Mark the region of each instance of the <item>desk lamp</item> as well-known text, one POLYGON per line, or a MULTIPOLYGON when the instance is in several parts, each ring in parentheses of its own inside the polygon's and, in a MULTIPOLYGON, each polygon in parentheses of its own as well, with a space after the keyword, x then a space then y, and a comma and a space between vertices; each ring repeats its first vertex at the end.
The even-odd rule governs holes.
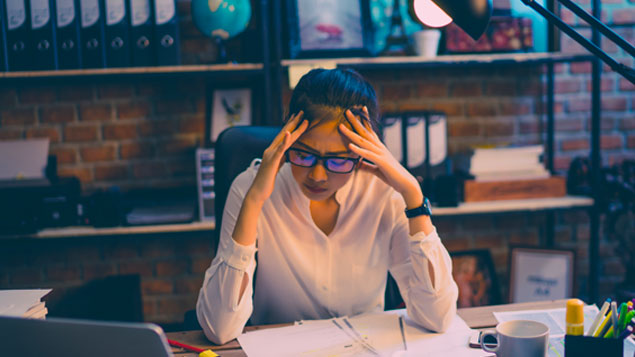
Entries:
POLYGON ((452 21, 476 41, 483 34, 489 23, 492 13, 492 0, 409 0, 409 13, 412 18, 427 26, 436 28, 445 26, 452 22, 452 21))

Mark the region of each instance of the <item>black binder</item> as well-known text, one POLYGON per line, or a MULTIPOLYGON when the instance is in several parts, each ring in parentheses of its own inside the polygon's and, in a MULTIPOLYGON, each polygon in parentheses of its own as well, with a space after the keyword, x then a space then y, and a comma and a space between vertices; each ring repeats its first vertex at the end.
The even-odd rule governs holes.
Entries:
POLYGON ((107 67, 129 67, 131 63, 131 57, 129 43, 129 18, 128 11, 129 7, 126 0, 105 0, 105 32, 106 64, 107 67))
POLYGON ((4 13, 5 9, 4 0, 0 0, 0 73, 8 70, 7 54, 6 49, 5 24, 5 18, 4 13))
POLYGON ((81 58, 79 33, 80 15, 78 0, 55 0, 56 18, 56 37, 58 61, 58 69, 72 69, 81 68, 81 58))
POLYGON ((4 9, 4 21, 6 41, 8 65, 9 71, 22 71, 31 69, 32 65, 32 57, 29 47, 30 41, 28 41, 30 34, 30 19, 27 7, 27 0, 2 0, 4 9))
POLYGON ((132 66, 151 66, 155 65, 155 58, 153 34, 153 22, 151 0, 130 0, 130 45, 132 57, 132 66))
POLYGON ((29 0, 28 5, 31 29, 30 39, 31 43, 30 48, 32 52, 33 62, 32 70, 50 70, 57 69, 56 39, 55 36, 55 12, 52 4, 52 0, 29 0))
POLYGON ((82 68, 105 68, 104 25, 104 7, 99 5, 104 0, 79 0, 81 17, 80 26, 81 51, 82 59, 82 68))
POLYGON ((175 0, 154 0, 155 41, 156 39, 155 48, 156 58, 158 66, 176 65, 180 64, 180 53, 179 40, 178 21, 175 0))

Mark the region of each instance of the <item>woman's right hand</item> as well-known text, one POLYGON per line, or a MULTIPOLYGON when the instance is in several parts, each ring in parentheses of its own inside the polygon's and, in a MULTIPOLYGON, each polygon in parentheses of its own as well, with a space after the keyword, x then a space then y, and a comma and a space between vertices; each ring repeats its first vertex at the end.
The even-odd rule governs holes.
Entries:
POLYGON ((247 195, 249 199, 261 204, 268 199, 273 191, 276 176, 280 168, 284 162, 284 157, 285 153, 298 138, 306 131, 308 124, 308 120, 302 120, 303 112, 301 111, 291 117, 267 149, 265 150, 256 176, 247 195))

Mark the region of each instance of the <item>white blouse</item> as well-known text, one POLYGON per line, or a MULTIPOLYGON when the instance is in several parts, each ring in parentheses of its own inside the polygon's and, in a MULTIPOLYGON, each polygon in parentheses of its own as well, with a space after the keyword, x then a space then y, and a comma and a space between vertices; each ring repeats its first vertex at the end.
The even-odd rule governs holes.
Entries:
POLYGON ((257 226, 257 245, 241 246, 232 239, 232 234, 244 197, 257 173, 259 161, 255 160, 251 166, 234 180, 229 192, 223 216, 218 252, 206 272, 197 303, 197 317, 207 338, 219 345, 239 336, 250 317, 253 324, 285 323, 305 319, 321 319, 383 310, 387 271, 394 277, 407 307, 408 316, 425 328, 435 331, 444 331, 455 316, 458 290, 451 273, 452 266, 450 257, 435 231, 426 237, 422 231, 410 237, 408 221, 404 213, 405 204, 400 194, 370 173, 357 171, 335 195, 340 207, 336 225, 328 236, 315 225, 309 210, 309 200, 301 191, 291 172, 290 164, 285 163, 277 175, 273 192, 264 205, 257 226), (245 271, 250 278, 241 301, 237 299, 245 271), (251 285, 256 265, 255 254, 258 251, 258 267, 255 280, 255 294, 251 285), (431 280, 427 262, 432 264, 435 284, 431 280))

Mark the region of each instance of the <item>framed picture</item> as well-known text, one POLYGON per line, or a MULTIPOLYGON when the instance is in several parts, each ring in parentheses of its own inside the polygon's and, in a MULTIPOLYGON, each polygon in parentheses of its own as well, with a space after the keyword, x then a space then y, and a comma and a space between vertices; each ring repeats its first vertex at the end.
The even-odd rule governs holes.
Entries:
POLYGON ((241 125, 251 125, 253 112, 252 88, 216 88, 214 89, 208 89, 208 113, 206 123, 206 141, 208 145, 215 142, 219 134, 224 130, 230 127, 241 125))
POLYGON ((368 56, 372 54, 373 43, 372 26, 370 11, 369 0, 351 0, 347 1, 335 0, 287 0, 289 46, 290 58, 310 58, 333 57, 368 56))
POLYGON ((497 277, 490 251, 486 249, 480 250, 474 250, 454 252, 450 253, 452 260, 453 272, 453 277, 459 289, 458 308, 492 305, 501 303, 499 286, 497 277))
POLYGON ((573 295, 574 285, 575 254, 573 250, 551 249, 544 249, 533 247, 517 247, 510 247, 510 279, 509 290, 511 303, 549 300, 569 298, 573 295))

